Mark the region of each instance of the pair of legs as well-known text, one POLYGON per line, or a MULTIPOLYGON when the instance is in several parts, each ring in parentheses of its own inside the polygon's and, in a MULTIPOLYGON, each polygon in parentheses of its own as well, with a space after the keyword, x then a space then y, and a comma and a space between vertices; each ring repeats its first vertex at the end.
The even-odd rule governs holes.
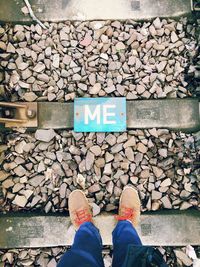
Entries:
MULTIPOLYGON (((103 267, 104 265, 102 257, 102 240, 98 230, 93 223, 91 211, 85 196, 80 190, 75 190, 69 198, 69 209, 72 222, 77 229, 77 230, 72 248, 64 254, 57 267, 79 267, 77 266, 86 267, 103 267)), ((113 238, 113 267, 122 267, 125 260, 129 244, 130 245, 142 245, 139 237, 135 229, 139 219, 140 213, 140 201, 136 190, 130 187, 124 188, 120 201, 119 214, 116 218, 118 221, 116 226, 112 234, 113 238)))

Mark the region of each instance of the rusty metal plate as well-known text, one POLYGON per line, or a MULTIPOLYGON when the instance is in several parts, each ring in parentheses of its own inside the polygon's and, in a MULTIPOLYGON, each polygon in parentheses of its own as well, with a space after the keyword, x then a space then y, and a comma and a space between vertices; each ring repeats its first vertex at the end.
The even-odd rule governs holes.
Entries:
POLYGON ((145 100, 127 101, 127 124, 129 129, 136 128, 142 129, 149 128, 166 128, 174 130, 179 130, 187 132, 194 132, 200 130, 200 107, 198 99, 187 98, 189 99, 172 99, 150 100, 145 100))
MULTIPOLYGON (((102 1, 94 0, 44 0, 29 0, 35 14, 41 21, 51 21, 82 20, 80 21, 89 20, 105 20, 109 19, 114 20, 119 19, 123 20, 127 19, 140 20, 148 20, 157 17, 179 17, 190 13, 192 8, 191 5, 191 0, 126 0, 128 1, 120 0, 100 0, 102 1)), ((24 1, 14 0, 0 0, 0 21, 7 22, 31 22, 32 20, 29 16, 22 13, 21 8, 25 6, 24 1)))
POLYGON ((68 129, 73 128, 74 118, 74 116, 73 103, 64 103, 40 102, 42 103, 38 103, 38 127, 41 128, 48 128, 59 129, 66 128, 68 129))
MULTIPOLYGON (((13 214, 5 215, 1 215, 0 220, 0 248, 19 248, 42 247, 64 246, 73 244, 73 242, 75 231, 71 225, 69 217, 60 215, 61 214, 52 216, 48 215, 44 216, 25 213, 20 215, 13 214)), ((141 215, 141 222, 137 230, 144 245, 159 246, 185 246, 189 244, 194 245, 200 245, 200 211, 163 211, 161 212, 149 213, 141 215)), ((112 232, 116 224, 114 215, 106 213, 99 216, 95 217, 95 224, 100 230, 104 245, 112 245, 112 232)))

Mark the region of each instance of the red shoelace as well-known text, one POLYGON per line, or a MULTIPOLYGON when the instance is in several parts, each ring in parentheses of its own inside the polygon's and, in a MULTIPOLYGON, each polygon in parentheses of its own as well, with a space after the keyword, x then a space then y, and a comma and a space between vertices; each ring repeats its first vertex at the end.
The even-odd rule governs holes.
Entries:
POLYGON ((83 209, 83 210, 76 211, 74 212, 76 217, 75 220, 76 225, 80 226, 82 224, 85 222, 91 222, 92 220, 92 214, 88 212, 88 210, 87 209, 83 209))
POLYGON ((132 220, 135 214, 133 209, 123 206, 122 205, 120 212, 120 214, 116 216, 116 219, 119 221, 128 220, 132 220))

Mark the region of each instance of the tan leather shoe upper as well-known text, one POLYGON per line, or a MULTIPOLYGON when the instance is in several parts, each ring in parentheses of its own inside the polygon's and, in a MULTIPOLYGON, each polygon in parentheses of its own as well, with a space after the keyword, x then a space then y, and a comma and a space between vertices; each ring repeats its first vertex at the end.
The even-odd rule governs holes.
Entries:
POLYGON ((77 230, 80 226, 82 224, 85 222, 92 222, 92 215, 91 208, 85 195, 81 190, 74 190, 69 196, 69 201, 68 203, 70 216, 72 223, 77 230))
POLYGON ((141 205, 139 197, 137 190, 129 186, 126 186, 123 191, 120 199, 119 208, 119 213, 116 217, 118 221, 125 220, 129 220, 131 223, 132 221, 133 226, 137 226, 139 222, 140 216, 140 207, 141 205))

